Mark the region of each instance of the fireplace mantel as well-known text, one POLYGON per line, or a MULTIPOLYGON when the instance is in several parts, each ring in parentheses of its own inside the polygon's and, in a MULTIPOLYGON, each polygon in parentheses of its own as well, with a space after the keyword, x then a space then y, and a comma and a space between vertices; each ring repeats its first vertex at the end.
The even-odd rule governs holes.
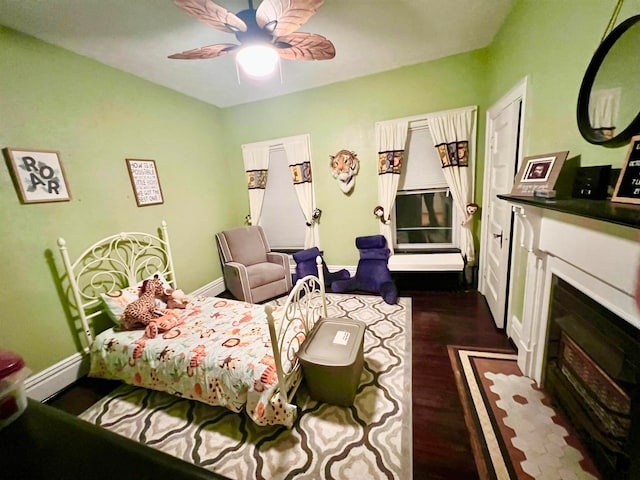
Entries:
POLYGON ((525 205, 552 210, 574 215, 590 218, 633 228, 640 229, 640 205, 617 203, 606 200, 596 200, 572 198, 568 199, 549 200, 530 197, 524 197, 508 195, 498 195, 498 198, 508 201, 515 204, 525 205))
POLYGON ((640 206, 585 199, 548 200, 499 194, 499 198, 510 202, 516 218, 513 249, 517 272, 512 272, 511 290, 524 292, 521 313, 514 313, 509 320, 508 332, 518 349, 518 364, 523 372, 541 385, 543 372, 552 280, 554 275, 560 277, 640 330, 640 316, 634 298, 636 274, 640 260, 640 206))

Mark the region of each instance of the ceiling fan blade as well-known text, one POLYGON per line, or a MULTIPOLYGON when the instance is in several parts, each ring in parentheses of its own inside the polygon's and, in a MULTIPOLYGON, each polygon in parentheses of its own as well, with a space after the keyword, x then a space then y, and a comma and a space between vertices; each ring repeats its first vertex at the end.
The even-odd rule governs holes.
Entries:
POLYGON ((185 51, 171 55, 167 58, 174 59, 208 59, 227 55, 235 51, 239 46, 234 44, 224 43, 222 44, 216 44, 185 51))
POLYGON ((189 14, 203 22, 217 29, 228 33, 245 32, 247 29, 245 22, 229 11, 210 0, 174 0, 174 3, 180 8, 189 14))
POLYGON ((290 34, 294 32, 302 25, 308 21, 310 17, 314 15, 319 7, 324 3, 324 0, 263 0, 256 12, 256 21, 259 27, 271 31, 274 37, 278 37, 290 34))
POLYGON ((331 42, 321 35, 301 32, 297 32, 290 35, 279 37, 275 44, 277 51, 281 58, 289 60, 327 60, 335 57, 335 47, 331 42))

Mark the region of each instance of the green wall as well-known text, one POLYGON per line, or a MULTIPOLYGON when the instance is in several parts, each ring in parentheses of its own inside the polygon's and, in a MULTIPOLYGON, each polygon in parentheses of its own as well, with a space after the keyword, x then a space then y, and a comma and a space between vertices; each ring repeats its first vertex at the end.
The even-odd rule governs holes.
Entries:
MULTIPOLYGON (((570 156, 580 155, 583 166, 610 164, 619 167, 624 159, 625 149, 601 147, 589 144, 580 135, 576 120, 576 106, 581 82, 592 56, 599 44, 615 5, 616 0, 518 0, 489 48, 489 105, 493 104, 523 77, 528 76, 528 98, 526 114, 524 155, 532 155, 565 150, 570 150, 570 156)), ((627 1, 618 17, 618 23, 632 15, 640 13, 640 4, 627 1)))
MULTIPOLYGON (((489 90, 488 105, 493 104, 524 77, 528 77, 526 115, 524 130, 523 156, 533 155, 564 150, 569 150, 569 157, 579 155, 582 166, 606 165, 621 166, 626 154, 626 147, 608 148, 590 144, 581 137, 576 120, 576 108, 579 91, 583 76, 595 51, 599 45, 616 3, 614 0, 518 0, 488 50, 489 59, 488 78, 489 90)), ((516 255, 514 268, 516 281, 514 285, 512 306, 514 314, 521 316, 524 287, 524 271, 526 259, 525 255, 516 255)), ((640 13, 640 4, 628 1, 623 7, 618 17, 618 23, 629 17, 640 13)))
MULTIPOLYGON (((269 100, 239 106, 225 110, 222 115, 229 126, 229 142, 234 145, 307 133, 311 135, 312 165, 317 206, 323 211, 319 226, 321 246, 328 264, 355 265, 359 258, 353 239, 359 236, 379 233, 379 222, 373 214, 374 207, 378 205, 377 180, 377 150, 375 142, 375 122, 472 105, 480 105, 479 121, 483 116, 487 56, 483 49, 417 65, 403 68, 269 100), (328 157, 342 149, 356 151, 360 162, 360 170, 353 190, 350 195, 344 195, 331 175, 328 157)), ((478 153, 483 151, 484 127, 482 122, 478 131, 478 153)), ((229 157, 235 156, 240 174, 242 157, 239 147, 229 157)))
POLYGON ((221 276, 214 239, 215 232, 238 223, 237 218, 243 218, 247 201, 244 180, 236 176, 229 178, 230 160, 224 153, 224 125, 220 110, 214 107, 0 26, 0 147, 59 150, 73 201, 41 204, 20 204, 6 164, 0 170, 0 275, 7 300, 0 323, 0 347, 20 353, 34 373, 78 352, 77 334, 66 318, 54 279, 61 274, 62 264, 56 243, 57 237, 64 236, 73 259, 98 238, 124 230, 156 231, 162 220, 167 221, 174 254, 177 280, 185 291, 193 290, 221 276), (165 198, 162 205, 137 207, 124 158, 154 159, 165 198))
MULTIPOLYGON (((64 235, 73 257, 97 238, 122 230, 154 230, 164 218, 168 222, 179 286, 188 292, 221 277, 214 239, 216 231, 241 225, 249 209, 240 144, 307 133, 311 136, 316 201, 323 214, 320 223, 321 246, 329 264, 355 265, 358 258, 354 237, 379 232, 372 210, 378 204, 374 122, 470 105, 479 105, 476 180, 476 202, 481 203, 485 110, 525 76, 529 79, 524 155, 569 149, 572 155, 581 154, 583 164, 621 164, 626 151, 593 146, 581 139, 575 121, 575 106, 581 78, 607 24, 615 0, 517 0, 503 27, 488 48, 255 103, 219 109, 7 29, 0 26, 0 146, 59 150, 73 198, 71 202, 21 205, 6 167, 0 171, 0 272, 8 300, 0 326, 0 347, 21 353, 34 373, 66 358, 79 350, 75 328, 69 324, 55 286, 61 267, 55 239, 64 235), (138 208, 133 197, 124 158, 155 159, 165 198, 163 205, 138 208), (343 195, 330 173, 329 156, 344 148, 356 151, 362 164, 353 193, 343 195)), ((636 12, 625 5, 620 20, 636 12)))

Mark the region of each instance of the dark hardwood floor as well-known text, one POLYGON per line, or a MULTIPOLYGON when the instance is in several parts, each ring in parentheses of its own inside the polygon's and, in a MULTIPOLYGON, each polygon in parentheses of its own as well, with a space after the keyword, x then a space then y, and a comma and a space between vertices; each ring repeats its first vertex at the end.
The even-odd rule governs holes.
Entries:
MULTIPOLYGON (((460 345, 474 347, 513 348, 504 333, 495 327, 483 296, 476 291, 451 291, 435 290, 436 286, 429 291, 419 291, 400 288, 400 295, 412 297, 413 419, 413 446, 414 478, 429 479, 474 479, 478 478, 462 408, 448 354, 447 345, 460 345)), ((49 402, 53 406, 74 414, 80 413, 118 385, 118 382, 84 378, 49 402)))
POLYGON ((478 478, 462 408, 448 354, 447 345, 459 345, 473 347, 513 348, 504 332, 496 329, 483 296, 476 291, 462 292, 402 292, 404 296, 412 296, 412 350, 413 440, 414 478, 443 479, 474 479, 478 478))

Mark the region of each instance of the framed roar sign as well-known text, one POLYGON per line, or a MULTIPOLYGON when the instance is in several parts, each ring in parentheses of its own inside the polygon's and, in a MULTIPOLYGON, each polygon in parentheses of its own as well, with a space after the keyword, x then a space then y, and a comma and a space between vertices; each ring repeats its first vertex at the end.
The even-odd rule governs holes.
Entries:
POLYGON ((23 203, 34 203, 68 201, 72 198, 67 184, 58 151, 11 148, 5 148, 4 152, 17 190, 23 203))

